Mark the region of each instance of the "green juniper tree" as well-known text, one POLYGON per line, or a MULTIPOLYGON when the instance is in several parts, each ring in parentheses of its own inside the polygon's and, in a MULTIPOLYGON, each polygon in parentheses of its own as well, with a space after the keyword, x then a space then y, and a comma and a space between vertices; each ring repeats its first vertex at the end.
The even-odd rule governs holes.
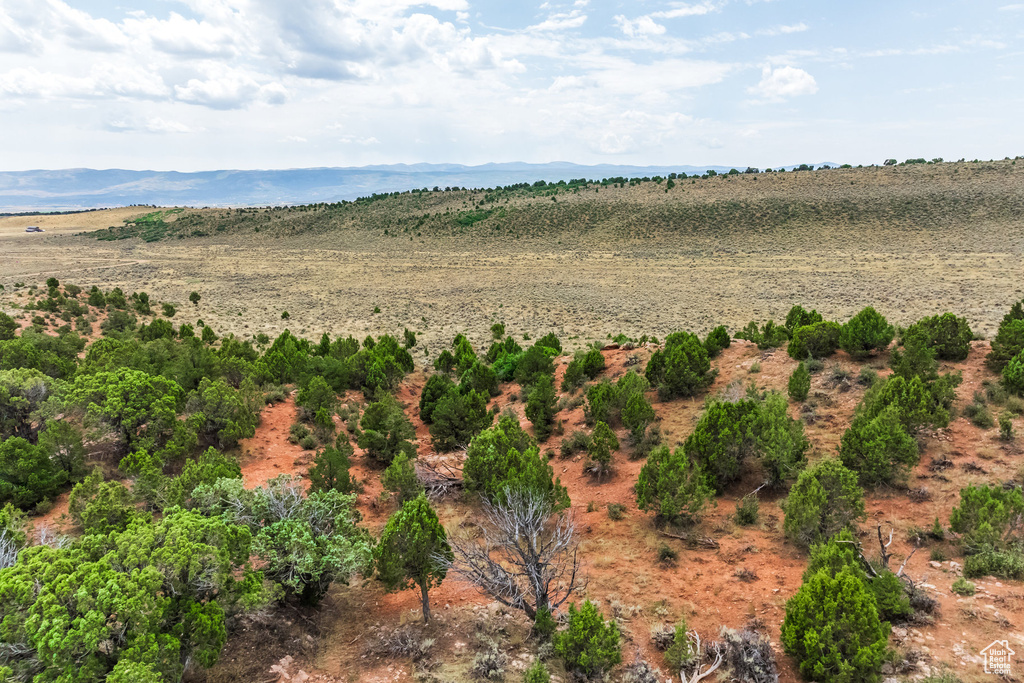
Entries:
POLYGON ((415 585, 420 587, 424 624, 430 621, 429 588, 441 584, 453 559, 453 554, 444 529, 425 495, 421 493, 413 499, 405 501, 400 509, 388 521, 373 552, 378 577, 389 592, 406 589, 415 585))

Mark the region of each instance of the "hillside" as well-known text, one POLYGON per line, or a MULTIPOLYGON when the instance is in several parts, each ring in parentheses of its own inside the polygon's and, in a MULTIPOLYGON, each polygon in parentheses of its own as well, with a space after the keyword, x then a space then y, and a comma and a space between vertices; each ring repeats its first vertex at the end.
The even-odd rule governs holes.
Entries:
MULTIPOLYGON (((850 541, 874 564, 853 586, 882 586, 880 576, 899 572, 891 602, 867 592, 879 655, 861 662, 861 674, 932 683, 985 680, 983 649, 996 638, 1024 648, 1022 530, 996 506, 967 513, 973 493, 995 491, 1009 509, 1024 511, 1020 494, 1024 375, 1017 385, 989 368, 990 352, 1007 344, 1019 355, 1024 339, 1001 335, 991 342, 974 340, 962 319, 944 360, 936 361, 939 337, 916 347, 880 320, 876 349, 855 356, 827 344, 811 362, 805 397, 793 397, 789 380, 798 366, 784 335, 772 344, 732 339, 724 349, 691 337, 690 361, 665 353, 674 340, 626 339, 589 348, 590 375, 568 379, 585 356, 561 351, 558 335, 507 334, 512 326, 440 342, 453 367, 422 360, 418 334, 359 340, 321 335, 234 338, 199 322, 220 305, 214 293, 172 308, 146 293, 84 287, 53 280, 4 288, 0 300, 14 318, 0 317, 0 438, 0 498, 29 512, 2 511, 1 614, 12 627, 0 636, 17 681, 37 672, 114 671, 130 680, 303 683, 517 680, 539 659, 558 681, 572 680, 571 659, 531 629, 532 619, 455 568, 428 590, 434 617, 422 625, 422 594, 415 588, 388 590, 367 542, 382 543, 409 487, 424 487, 451 544, 480 544, 493 508, 479 460, 509 450, 500 478, 533 464, 540 477, 521 479, 531 491, 563 491, 571 535, 578 576, 559 575, 551 590, 577 604, 590 599, 617 630, 608 681, 633 683, 677 678, 667 647, 677 624, 730 653, 727 628, 746 634, 767 669, 730 655, 722 669, 740 680, 796 682, 802 658, 783 637, 815 555, 790 528, 804 476, 841 454, 862 509, 852 508, 850 541), (706 498, 690 518, 644 502, 638 494, 653 460, 691 452, 706 498), (885 440, 871 442, 874 460, 851 458, 850 435, 880 403, 911 453, 898 459, 885 440), (674 394, 657 365, 683 362, 700 381, 674 394), (444 415, 443 402, 479 394, 480 423, 444 415), (716 426, 709 415, 724 408, 760 414, 743 428, 761 436, 733 436, 733 416, 716 426), (596 474, 600 425, 615 438, 605 472, 596 474), (886 389, 907 383, 935 399, 924 408, 886 389), (385 465, 410 455, 412 483, 394 483, 385 465), (544 381, 551 387, 551 414, 535 412, 535 393, 544 381), (133 646, 147 637, 169 644, 158 658, 133 646), (425 413, 432 386, 450 373, 446 393, 425 413), (786 442, 794 448, 777 471, 769 455, 786 442), (894 470, 880 482, 869 478, 889 457, 894 470), (102 584, 101 601, 77 587, 102 584), (55 654, 44 659, 36 627, 55 654), (640 439, 628 408, 639 406, 640 439), (45 605, 50 621, 29 618, 45 605), (94 620, 70 620, 87 609, 94 620), (736 470, 717 467, 735 457, 736 470)), ((1021 328, 1019 305, 1002 307, 1006 330, 1021 328)), ((715 651, 683 666, 709 668, 715 651)), ((555 629, 566 632, 569 618, 563 605, 555 629)), ((680 500, 695 495, 679 483, 680 500)))
POLYGON ((281 237, 338 238, 350 245, 386 245, 389 240, 417 243, 440 239, 492 244, 512 240, 532 242, 550 240, 586 245, 611 241, 618 247, 658 247, 697 254, 708 249, 750 250, 760 242, 778 238, 812 241, 827 239, 835 249, 899 233, 898 248, 914 248, 938 235, 965 250, 979 249, 978 231, 1008 230, 1012 248, 1020 248, 1021 217, 1024 213, 1024 170, 1015 160, 998 162, 919 164, 904 166, 730 175, 685 179, 551 185, 492 190, 417 192, 375 196, 351 202, 268 209, 215 210, 189 213, 173 223, 136 223, 110 230, 99 239, 138 237, 149 240, 177 237, 243 236, 258 243, 281 237))

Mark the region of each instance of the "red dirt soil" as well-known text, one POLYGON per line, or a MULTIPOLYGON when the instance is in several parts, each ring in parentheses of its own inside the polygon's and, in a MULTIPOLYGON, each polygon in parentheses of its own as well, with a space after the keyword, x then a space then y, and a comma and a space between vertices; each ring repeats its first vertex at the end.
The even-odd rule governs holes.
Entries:
MULTIPOLYGON (((620 428, 614 473, 601 482, 584 473, 581 457, 551 460, 556 474, 568 489, 582 533, 581 549, 588 580, 586 595, 600 602, 605 613, 618 616, 624 628, 624 663, 638 654, 661 666, 661 655, 650 646, 650 629, 683 619, 706 638, 715 638, 721 625, 737 628, 755 620, 764 626, 777 652, 781 681, 799 680, 793 660, 782 653, 778 640, 786 600, 798 590, 808 557, 782 537, 781 494, 761 495, 760 522, 752 527, 737 526, 732 519, 738 500, 759 484, 754 477, 739 483, 723 495, 693 535, 712 537, 719 547, 707 550, 658 534, 650 517, 636 508, 632 487, 644 461, 630 461, 627 434, 620 428), (680 553, 675 566, 659 565, 655 551, 665 543, 680 553), (626 518, 615 522, 607 514, 608 503, 625 505, 626 518), (736 576, 739 569, 747 570, 745 582, 736 576)), ((993 640, 1006 638, 1023 653, 1024 589, 1019 582, 977 580, 978 594, 962 599, 949 591, 962 559, 952 544, 933 542, 914 554, 904 569, 940 603, 933 623, 893 628, 892 646, 921 660, 910 676, 919 678, 945 663, 966 681, 983 678, 980 651, 993 640)), ((909 489, 927 487, 930 498, 916 502, 899 489, 868 491, 861 539, 868 556, 877 556, 876 526, 894 530, 891 563, 896 569, 914 548, 907 535, 912 528, 930 528, 936 516, 945 525, 964 485, 1015 479, 1021 460, 1021 450, 998 441, 996 430, 980 430, 962 417, 923 439, 920 464, 910 474, 909 489), (955 466, 933 473, 927 464, 944 456, 955 466)), ((388 629, 419 619, 419 597, 416 589, 385 595, 374 581, 336 587, 321 608, 316 654, 293 653, 278 681, 291 680, 299 670, 317 680, 412 681, 412 663, 367 656, 363 649, 373 626, 388 629)), ((865 390, 856 377, 864 365, 887 375, 887 354, 860 364, 840 352, 811 380, 816 419, 804 427, 812 445, 810 462, 837 452, 838 442, 865 390), (834 365, 850 373, 846 382, 828 382, 834 365)), ((297 419, 292 398, 266 409, 255 436, 242 442, 242 470, 246 486, 255 486, 281 473, 304 474, 312 454, 288 442, 289 426, 297 419)), ((448 663, 466 660, 466 642, 491 600, 452 576, 429 594, 437 617, 427 632, 437 639, 435 658, 448 663)), ((734 381, 782 391, 796 363, 782 350, 763 352, 748 342, 735 341, 714 363, 719 373, 709 393, 719 392, 734 381)), ((395 505, 380 499, 379 469, 357 447, 351 472, 366 485, 358 503, 367 527, 378 533, 395 505)), ((659 402, 650 395, 667 442, 672 445, 683 442, 702 412, 703 398, 659 402)), ((427 429, 418 416, 417 403, 427 376, 420 372, 409 375, 395 394, 416 427, 421 462, 454 459, 434 454, 427 429)), ((968 360, 942 368, 962 372, 958 406, 969 401, 984 379, 995 379, 982 365, 989 344, 975 341, 968 360)), ((436 509, 449 530, 471 524, 476 504, 456 497, 439 502, 436 509)), ((645 362, 652 350, 607 349, 604 376, 614 379, 627 371, 627 360, 635 355, 645 362)), ((562 439, 585 426, 582 407, 559 412, 564 432, 541 444, 542 451, 558 451, 562 439)), ((504 385, 492 405, 515 411, 528 430, 517 385, 504 385)), ((527 663, 531 645, 518 643, 510 654, 527 663)), ((559 358, 555 372, 559 382, 568 358, 559 358)), ((526 623, 519 615, 506 617, 522 631, 526 623)), ((487 618, 503 619, 492 603, 487 618)), ((799 419, 801 407, 791 401, 791 414, 799 419)), ((1024 430, 1024 421, 1017 417, 1014 428, 1024 430)), ((359 393, 344 398, 364 401, 359 393)))

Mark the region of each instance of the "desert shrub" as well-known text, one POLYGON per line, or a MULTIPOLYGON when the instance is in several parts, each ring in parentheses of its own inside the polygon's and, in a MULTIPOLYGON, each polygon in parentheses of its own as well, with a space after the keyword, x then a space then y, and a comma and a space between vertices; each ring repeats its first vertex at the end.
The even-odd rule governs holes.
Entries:
POLYGON ((316 454, 308 474, 311 490, 316 491, 336 490, 345 494, 361 491, 361 487, 349 471, 354 450, 346 435, 342 434, 338 438, 336 443, 333 447, 329 446, 316 454))
POLYGON ((638 460, 648 457, 652 450, 660 445, 663 441, 661 431, 657 426, 651 426, 645 432, 639 441, 635 443, 633 450, 629 455, 630 460, 638 460))
POLYGON ((829 321, 824 321, 801 327, 795 330, 786 350, 793 359, 803 360, 808 357, 815 358, 825 358, 830 356, 838 349, 841 326, 837 323, 829 321))
POLYGON ((500 393, 498 386, 498 379, 496 374, 493 369, 482 363, 478 360, 474 360, 468 369, 463 372, 460 378, 460 390, 463 394, 472 391, 477 391, 482 393, 491 397, 496 396, 500 393))
POLYGON ((1003 551, 987 549, 979 553, 967 556, 964 561, 963 573, 965 577, 973 578, 987 576, 993 576, 1004 579, 1017 580, 1024 579, 1024 556, 1020 551, 1014 550, 1003 551))
POLYGON ((52 498, 68 480, 68 473, 56 466, 43 446, 31 443, 22 437, 11 437, 0 442, 0 506, 10 503, 21 509, 27 509, 48 498, 52 498))
POLYGON ((963 413, 975 426, 984 429, 988 429, 994 426, 995 423, 991 414, 984 403, 975 401, 965 406, 963 413))
POLYGON ((789 379, 788 384, 788 393, 791 398, 796 401, 801 402, 806 400, 809 393, 811 383, 810 374, 805 364, 802 361, 794 370, 789 379))
POLYGON ((1017 488, 1008 489, 1000 487, 984 485, 986 486, 969 486, 962 489, 960 505, 953 508, 950 515, 950 528, 960 536, 961 544, 967 553, 978 552, 985 548, 1003 549, 1018 542, 1024 519, 1024 494, 1017 488))
POLYGON ((85 466, 85 450, 81 430, 72 423, 62 420, 48 420, 43 431, 39 432, 38 445, 43 448, 55 466, 66 473, 68 481, 77 481, 86 473, 85 466))
POLYGON ((585 417, 588 424, 593 424, 599 421, 610 423, 614 404, 617 398, 616 386, 607 379, 589 387, 587 391, 587 403, 585 409, 585 417))
POLYGON ((108 335, 127 332, 135 329, 137 321, 136 317, 127 311, 119 310, 115 310, 110 312, 107 318, 101 323, 100 328, 104 335, 108 335))
POLYGON ((162 305, 162 315, 168 318, 173 317, 176 313, 176 308, 173 304, 164 302, 162 305))
POLYGON ((444 349, 434 361, 434 368, 438 371, 444 373, 450 373, 456 364, 454 355, 452 354, 450 350, 444 349))
POLYGON ((433 374, 428 378, 420 397, 419 406, 419 410, 420 416, 424 423, 429 424, 432 422, 432 417, 434 409, 439 400, 455 387, 454 383, 448 375, 444 374, 433 374))
POLYGON ((877 681, 886 651, 889 625, 880 621, 874 598, 857 575, 847 568, 834 577, 822 569, 807 579, 796 594, 786 602, 786 615, 780 632, 784 650, 797 659, 801 673, 808 679, 848 682, 877 681))
POLYGON ((950 312, 944 314, 925 318, 910 326, 906 332, 906 336, 920 335, 930 349, 934 350, 937 358, 943 360, 958 361, 967 359, 973 334, 965 318, 959 318, 950 312))
POLYGON ((611 470, 613 452, 619 449, 619 443, 615 434, 605 422, 598 422, 595 427, 590 437, 590 442, 588 450, 588 460, 587 469, 597 476, 603 476, 611 470))
POLYGON ((491 501, 498 501, 507 489, 526 489, 539 492, 555 507, 565 507, 569 502, 567 491, 554 476, 553 469, 541 456, 534 440, 521 428, 517 419, 512 416, 503 416, 495 426, 481 432, 473 438, 467 450, 463 470, 464 485, 468 491, 476 491, 491 501))
POLYGON ((546 376, 551 377, 555 371, 549 347, 542 346, 539 342, 525 351, 519 359, 515 369, 514 380, 525 388, 533 386, 540 377, 546 376))
POLYGON ((1012 441, 1014 438, 1014 432, 1011 414, 1007 411, 1005 411, 1000 414, 998 423, 1000 431, 1000 438, 1004 441, 1012 441))
POLYGON ((90 290, 87 302, 91 307, 104 308, 107 302, 106 297, 98 287, 94 285, 90 290))
POLYGON ((381 482, 385 490, 395 493, 400 504, 415 499, 424 489, 416 473, 412 459, 405 453, 398 453, 381 475, 381 482))
POLYGON ((38 546, 22 551, 16 565, 0 573, 0 593, 6 596, 3 609, 9 627, 2 636, 5 649, 16 647, 20 655, 7 661, 25 681, 39 674, 47 678, 147 683, 181 680, 185 661, 207 669, 215 663, 227 638, 225 622, 229 615, 267 604, 265 586, 244 571, 248 562, 251 537, 247 530, 216 519, 180 510, 153 523, 132 523, 124 531, 90 535, 59 547, 38 546), (33 627, 31 615, 45 610, 49 617, 33 627), (96 592, 84 586, 104 587, 96 592))
POLYGON ((1024 400, 1015 396, 1009 396, 1005 403, 1005 411, 1014 415, 1024 415, 1024 400))
POLYGON ((574 358, 567 366, 560 386, 562 392, 568 392, 580 387, 584 383, 585 379, 582 363, 578 358, 574 358))
POLYGON ((436 404, 431 415, 432 423, 429 430, 433 447, 440 452, 448 452, 464 446, 478 433, 490 425, 493 419, 493 413, 487 410, 487 395, 474 391, 465 394, 455 389, 451 389, 436 404))
POLYGON ((205 325, 203 329, 201 336, 201 341, 207 345, 211 345, 216 342, 218 338, 216 334, 209 325, 205 325))
POLYGON ((630 430, 632 440, 634 444, 639 444, 645 435, 647 428, 656 417, 655 411, 642 391, 632 393, 621 410, 621 420, 623 425, 630 430))
POLYGON ((476 354, 467 338, 463 334, 458 334, 455 338, 452 343, 454 362, 454 369, 460 376, 468 370, 477 360, 476 354))
POLYGON ((0 341, 11 340, 15 338, 18 328, 18 324, 12 317, 1 311, 0 312, 0 341))
POLYGON ((664 656, 665 663, 671 671, 679 671, 692 661, 695 655, 693 644, 688 636, 686 620, 683 620, 673 628, 671 644, 665 649, 664 656))
POLYGON ((1024 350, 1012 358, 1003 369, 1002 374, 1002 378, 1003 386, 1010 392, 1019 396, 1024 396, 1024 350))
POLYGON ((196 458, 186 461, 180 474, 168 483, 163 503, 164 507, 171 507, 177 505, 186 505, 192 498, 196 489, 201 486, 212 484, 221 479, 241 479, 241 471, 238 461, 233 457, 220 452, 211 446, 196 458))
POLYGON ((724 627, 721 632, 722 642, 725 651, 724 660, 732 673, 732 679, 750 683, 775 683, 779 680, 774 652, 768 638, 748 628, 738 631, 724 627))
POLYGON ((854 521, 864 516, 863 492, 857 484, 856 474, 845 468, 839 460, 825 459, 800 474, 783 505, 785 516, 783 528, 787 537, 800 547, 807 548, 812 544, 824 542, 844 529, 850 528, 854 521))
POLYGON ((991 342, 991 351, 986 357, 986 366, 993 372, 1001 372, 1008 362, 1024 350, 1024 319, 1015 315, 1014 311, 1019 302, 1004 319, 1000 325, 996 335, 991 342))
POLYGON ((877 610, 880 618, 890 621, 904 620, 912 615, 914 611, 909 597, 902 583, 895 573, 886 569, 882 569, 868 581, 868 586, 875 598, 877 610))
POLYGON ((186 404, 186 410, 193 414, 201 414, 200 436, 221 449, 233 448, 242 439, 254 436, 259 414, 244 399, 242 393, 220 379, 211 380, 205 376, 190 396, 186 404))
POLYGON ((301 423, 295 423, 290 426, 289 441, 294 444, 298 444, 302 440, 310 435, 311 433, 308 427, 301 423))
POLYGON ((699 422, 684 444, 688 457, 700 463, 708 478, 708 482, 717 492, 721 492, 740 477, 744 462, 757 457, 764 468, 767 482, 774 485, 793 475, 802 467, 809 444, 804 434, 802 424, 788 417, 786 402, 779 394, 771 394, 763 401, 744 399, 733 402, 722 400, 710 401, 699 422))
POLYGON ((842 326, 839 336, 839 346, 851 356, 855 358, 863 358, 878 350, 885 350, 894 337, 894 329, 882 315, 869 306, 863 309, 842 326))
POLYGON ((974 584, 963 577, 958 577, 951 586, 951 591, 962 596, 970 596, 974 594, 976 590, 976 588, 974 584))
POLYGON ((584 376, 592 380, 605 368, 605 359, 599 349, 592 347, 585 352, 575 357, 573 363, 578 359, 584 376))
POLYGON ((586 432, 582 430, 576 430, 563 440, 560 447, 560 457, 567 458, 581 451, 587 451, 590 446, 590 435, 586 432))
POLYGON ((731 339, 725 326, 722 325, 715 328, 709 333, 704 342, 705 348, 709 357, 713 358, 718 356, 722 350, 729 347, 731 343, 731 339))
POLYGON ((173 326, 168 320, 156 319, 150 325, 141 325, 137 332, 137 336, 144 341, 153 341, 159 339, 174 339, 176 335, 173 326))
POLYGON ((785 327, 776 325, 773 320, 768 320, 760 329, 756 322, 752 321, 734 335, 738 339, 743 339, 756 343, 759 349, 765 349, 776 348, 782 345, 790 338, 790 334, 785 327))
POLYGON ((568 607, 568 629, 555 634, 553 641, 554 651, 565 663, 567 669, 578 672, 588 677, 603 673, 621 661, 620 630, 614 621, 605 622, 601 613, 591 601, 585 600, 581 608, 577 609, 574 603, 568 607))
POLYGON ((536 659, 532 665, 525 670, 523 681, 525 683, 550 683, 551 677, 546 665, 540 659, 536 659))
POLYGON ((360 423, 362 430, 358 437, 358 445, 365 450, 368 456, 383 464, 389 464, 400 453, 404 453, 411 458, 416 456, 416 447, 410 440, 415 438, 415 430, 396 399, 389 394, 385 394, 381 399, 369 405, 363 414, 360 423))
POLYGON ((799 305, 794 305, 786 316, 785 327, 791 337, 798 328, 815 324, 823 320, 822 316, 815 310, 808 311, 799 305))
POLYGON ((535 381, 528 395, 525 411, 526 416, 534 426, 534 432, 539 442, 546 440, 551 433, 555 414, 557 397, 555 391, 552 377, 548 375, 539 375, 535 381))
POLYGON ((936 394, 920 377, 915 376, 908 380, 901 376, 891 376, 885 380, 876 383, 867 391, 861 404, 857 410, 857 415, 872 419, 891 405, 896 409, 900 422, 908 433, 914 434, 920 427, 929 424, 940 427, 945 426, 949 419, 948 405, 944 401, 937 400, 936 394))
POLYGON ((470 670, 474 678, 482 680, 503 680, 508 661, 508 657, 496 641, 488 640, 483 643, 483 649, 475 654, 470 670))
POLYGON ((653 354, 645 371, 645 376, 651 386, 657 387, 659 395, 663 400, 679 397, 693 396, 700 390, 709 385, 715 376, 711 371, 707 351, 697 336, 687 332, 675 332, 667 337, 664 347, 653 354))
POLYGON ((735 517, 736 523, 742 526, 747 526, 756 524, 759 518, 759 501, 756 494, 748 494, 737 503, 735 517))
POLYGON ((659 563, 669 565, 674 564, 678 558, 678 552, 674 549, 666 544, 663 543, 659 545, 657 552, 657 559, 659 563))
POLYGON ((689 458, 700 463, 708 478, 708 483, 719 493, 727 486, 739 478, 742 461, 756 454, 757 449, 759 405, 755 400, 746 399, 735 402, 718 400, 709 402, 697 425, 683 446, 689 458))
POLYGON ((337 398, 334 390, 322 376, 315 375, 300 389, 296 397, 296 404, 301 408, 300 415, 303 420, 312 421, 314 417, 320 408, 325 408, 328 412, 333 414, 337 405, 337 398))
POLYGON ((559 355, 562 351, 562 346, 560 340, 554 332, 550 332, 537 340, 536 344, 537 346, 549 349, 554 352, 549 355, 559 355))
POLYGON ((639 474, 635 488, 637 505, 641 510, 655 513, 661 518, 673 522, 692 523, 700 519, 705 505, 713 499, 714 491, 706 482, 706 475, 700 466, 692 461, 683 447, 678 447, 673 451, 665 444, 652 451, 639 474))
POLYGON ((873 486, 904 481, 910 469, 919 459, 917 442, 907 432, 900 421, 897 405, 890 405, 872 419, 863 413, 857 415, 841 438, 840 458, 844 466, 857 473, 861 485, 873 486))
POLYGON ((130 523, 139 513, 135 506, 132 491, 118 481, 103 482, 102 470, 98 469, 73 488, 69 498, 69 513, 84 534, 107 534, 113 531, 124 531, 130 523))
POLYGON ((615 521, 619 521, 625 518, 626 514, 626 506, 619 503, 609 503, 607 506, 607 513, 609 518, 615 521))
MULTIPOLYGON (((485 357, 487 363, 493 364, 505 356, 517 356, 523 352, 521 346, 511 337, 507 337, 502 341, 496 341, 489 347, 485 357)), ((504 378, 503 381, 508 381, 504 378)))

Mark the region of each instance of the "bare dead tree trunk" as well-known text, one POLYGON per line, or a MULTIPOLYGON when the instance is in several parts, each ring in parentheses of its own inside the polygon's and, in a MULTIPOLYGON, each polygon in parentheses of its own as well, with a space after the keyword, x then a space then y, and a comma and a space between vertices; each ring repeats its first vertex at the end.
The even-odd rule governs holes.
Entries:
POLYGON ((497 601, 509 607, 522 610, 531 618, 535 618, 539 609, 556 610, 577 590, 586 586, 582 577, 575 521, 569 512, 555 514, 547 497, 537 491, 507 490, 499 503, 484 503, 481 541, 477 541, 451 534, 448 539, 454 555, 454 561, 443 560, 453 572, 474 584, 497 601))

